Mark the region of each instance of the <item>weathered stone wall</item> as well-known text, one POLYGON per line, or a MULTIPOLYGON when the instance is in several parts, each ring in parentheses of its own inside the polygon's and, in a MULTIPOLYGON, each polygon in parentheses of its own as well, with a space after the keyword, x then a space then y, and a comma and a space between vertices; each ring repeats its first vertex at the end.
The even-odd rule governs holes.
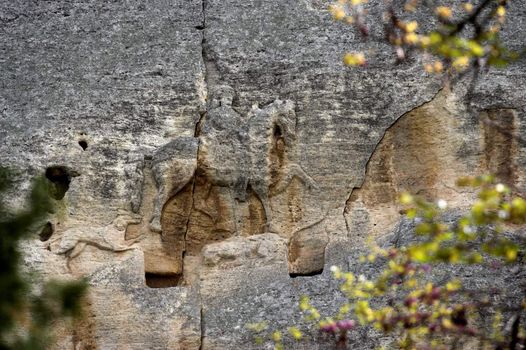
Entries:
MULTIPOLYGON (((300 295, 308 292, 325 311, 339 298, 326 268, 332 264, 352 265, 368 235, 381 237, 392 231, 401 218, 396 202, 398 191, 407 190, 431 197, 441 196, 455 206, 465 206, 471 195, 454 189, 454 178, 460 175, 491 171, 524 193, 525 147, 481 122, 484 117, 520 134, 525 134, 525 66, 523 60, 504 70, 487 72, 477 84, 469 114, 465 104, 466 81, 444 89, 440 80, 425 73, 417 61, 394 66, 388 47, 376 42, 364 43, 350 27, 331 21, 324 2, 313 0, 268 0, 36 1, 15 0, 0 2, 1 76, 0 163, 20 169, 15 206, 34 175, 47 173, 57 205, 38 238, 25 244, 28 266, 40 270, 43 278, 87 276, 91 283, 87 319, 73 331, 62 329, 56 348, 103 349, 226 349, 253 347, 243 324, 267 318, 276 326, 284 326, 300 295), (344 68, 340 60, 345 50, 372 48, 377 54, 366 70, 344 68)), ((512 47, 523 47, 526 6, 513 1, 506 36, 512 47)), ((370 13, 380 13, 383 2, 370 0, 370 13)), ((373 346, 364 340, 363 349, 373 346)))

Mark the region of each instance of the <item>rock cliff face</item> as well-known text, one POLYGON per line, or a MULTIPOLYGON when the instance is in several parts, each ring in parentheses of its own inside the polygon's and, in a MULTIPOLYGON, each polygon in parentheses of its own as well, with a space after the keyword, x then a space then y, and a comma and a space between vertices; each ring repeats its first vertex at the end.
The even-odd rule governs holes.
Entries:
MULTIPOLYGON (((316 0, 233 0, 71 1, 33 2, 13 0, 0 3, 1 75, 0 163, 20 169, 17 192, 12 204, 16 206, 34 174, 45 174, 51 183, 57 209, 42 226, 40 237, 25 244, 27 265, 41 272, 42 278, 87 276, 91 282, 87 319, 74 330, 61 330, 56 349, 247 349, 255 346, 243 328, 245 323, 268 319, 276 326, 285 326, 301 294, 311 294, 322 309, 328 310, 338 298, 326 267, 336 263, 353 267, 367 236, 385 237, 401 221, 396 194, 403 189, 433 198, 441 197, 462 208, 472 194, 458 192, 453 183, 457 176, 490 171, 522 192, 526 191, 524 145, 480 121, 488 120, 521 135, 526 131, 525 61, 520 61, 505 70, 488 72, 476 85, 469 114, 465 104, 466 81, 444 88, 439 80, 425 74, 418 62, 394 66, 387 47, 370 42, 379 54, 366 71, 343 68, 340 58, 346 50, 366 47, 351 28, 331 21, 324 4, 316 0)), ((506 35, 512 47, 524 47, 525 5, 513 1, 506 35)), ((382 2, 370 1, 371 12, 381 11, 382 2)), ((362 342, 363 349, 371 348, 371 342, 362 342)), ((310 349, 318 348, 317 343, 304 345, 310 349)))

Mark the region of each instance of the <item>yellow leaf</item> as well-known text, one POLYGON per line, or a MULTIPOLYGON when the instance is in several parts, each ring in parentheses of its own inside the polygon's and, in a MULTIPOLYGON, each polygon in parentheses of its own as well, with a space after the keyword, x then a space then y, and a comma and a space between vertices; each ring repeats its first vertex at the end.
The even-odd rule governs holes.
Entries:
POLYGON ((400 202, 405 205, 410 204, 413 202, 413 197, 408 193, 403 193, 400 197, 400 202))
POLYGON ((435 73, 438 73, 442 72, 444 67, 443 68, 443 63, 440 61, 435 61, 433 64, 433 68, 435 73))
POLYGON ((351 16, 349 16, 345 18, 345 22, 348 24, 353 24, 354 22, 354 18, 351 16))
POLYGON ((329 10, 335 20, 341 20, 345 18, 346 17, 346 13, 345 11, 341 6, 337 5, 331 5, 330 7, 329 5, 329 10))
POLYGON ((470 41, 468 44, 469 47, 473 55, 480 57, 484 55, 484 50, 482 46, 478 43, 475 41, 470 41))
POLYGON ((452 15, 452 10, 448 7, 444 6, 440 6, 435 9, 438 16, 446 19, 451 17, 452 15))
POLYGON ((446 318, 445 318, 443 319, 442 320, 442 326, 447 329, 450 329, 454 327, 454 326, 451 320, 446 318))
POLYGON ((340 308, 339 313, 343 315, 344 315, 350 312, 351 308, 351 305, 349 304, 345 304, 340 308))
POLYGON ((418 25, 417 21, 410 21, 412 22, 408 22, 405 26, 405 30, 408 32, 413 32, 417 29, 418 25))
POLYGON ((436 32, 433 32, 429 35, 430 45, 435 45, 441 43, 443 39, 442 35, 436 32))
POLYGON ((346 65, 353 66, 361 66, 365 65, 366 61, 364 54, 359 52, 357 53, 349 53, 345 54, 344 58, 344 62, 346 65))
POLYGON ((517 257, 517 249, 514 247, 510 247, 506 249, 506 259, 511 262, 511 261, 515 261, 517 257))
POLYGON ((469 3, 465 3, 464 2, 463 7, 466 12, 471 12, 473 9, 473 4, 469 3))
POLYGON ((419 262, 427 262, 429 259, 429 257, 427 253, 423 247, 411 247, 413 248, 409 250, 409 253, 412 259, 419 262))
POLYGON ((346 272, 348 273, 344 273, 344 278, 348 284, 352 284, 354 280, 354 274, 351 272, 346 272))
POLYGON ((433 289, 433 284, 430 282, 428 282, 425 287, 425 292, 427 293, 431 293, 431 292, 433 289))
POLYGON ((464 70, 469 64, 469 57, 467 56, 462 56, 455 59, 452 64, 453 67, 458 70, 464 70))
POLYGON ((404 38, 407 43, 410 44, 416 44, 418 41, 418 35, 413 32, 409 32, 411 33, 406 34, 404 38))
POLYGON ((342 9, 337 9, 333 11, 333 16, 335 20, 341 20, 345 18, 346 16, 346 14, 344 10, 342 9))
POLYGON ((449 281, 446 285, 446 290, 449 292, 453 292, 459 290, 461 286, 461 284, 459 280, 452 280, 454 281, 449 281))
POLYGON ((280 331, 276 331, 272 333, 272 338, 274 342, 280 342, 282 338, 281 332, 280 331))
POLYGON ((309 301, 309 298, 306 296, 304 295, 300 297, 300 299, 299 306, 301 311, 305 311, 311 308, 309 301))
POLYGON ((296 327, 290 327, 288 330, 289 332, 295 340, 300 340, 302 338, 302 334, 300 330, 296 327))
POLYGON ((424 48, 429 46, 431 42, 431 40, 429 36, 420 36, 420 43, 423 48, 424 46, 424 48))

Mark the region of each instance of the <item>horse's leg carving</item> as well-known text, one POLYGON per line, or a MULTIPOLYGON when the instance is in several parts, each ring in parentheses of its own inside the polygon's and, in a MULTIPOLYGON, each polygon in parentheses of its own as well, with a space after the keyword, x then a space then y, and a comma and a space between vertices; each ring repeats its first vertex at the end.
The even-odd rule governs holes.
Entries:
POLYGON ((181 137, 175 139, 163 146, 152 156, 151 167, 152 173, 157 186, 157 192, 154 205, 154 211, 150 223, 150 229, 155 232, 161 232, 161 217, 164 206, 168 201, 185 187, 189 182, 193 180, 197 166, 198 140, 192 137, 181 137))
POLYGON ((68 252, 66 254, 69 260, 70 260, 80 255, 83 251, 87 245, 87 243, 86 242, 78 241, 76 245, 68 252))
POLYGON ((66 266, 69 272, 71 272, 71 268, 70 264, 73 259, 81 254, 87 245, 85 242, 76 241, 78 242, 69 250, 65 252, 66 260, 66 266))
POLYGON ((253 185, 252 188, 255 193, 258 197, 262 205, 265 212, 266 223, 265 228, 266 232, 277 232, 273 224, 273 218, 268 191, 268 187, 261 184, 258 185, 253 185))
POLYGON ((305 184, 308 189, 318 189, 316 182, 297 164, 290 164, 283 168, 283 174, 278 180, 273 190, 274 195, 278 194, 282 192, 287 188, 294 177, 297 177, 301 182, 305 184))
POLYGON ((186 176, 180 179, 177 183, 173 183, 173 179, 175 176, 169 171, 171 170, 162 168, 154 170, 154 174, 158 187, 158 192, 156 196, 152 218, 150 221, 150 229, 154 232, 160 233, 162 231, 161 222, 162 211, 165 205, 169 200, 183 189, 189 182, 193 181, 194 169, 188 169, 186 176))

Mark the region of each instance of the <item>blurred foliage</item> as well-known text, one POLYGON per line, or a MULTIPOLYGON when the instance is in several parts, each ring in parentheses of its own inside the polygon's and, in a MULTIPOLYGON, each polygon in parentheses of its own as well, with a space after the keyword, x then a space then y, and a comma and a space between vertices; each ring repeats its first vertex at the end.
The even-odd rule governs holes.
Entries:
MULTIPOLYGON (((415 52, 423 56, 425 70, 430 73, 461 72, 474 68, 478 69, 493 66, 503 66, 518 57, 518 53, 513 52, 505 47, 500 35, 506 21, 508 0, 491 0, 453 1, 451 6, 439 6, 436 1, 422 0, 386 0, 382 18, 369 15, 367 0, 338 0, 331 4, 329 8, 335 20, 344 22, 356 28, 365 41, 371 37, 370 23, 383 23, 382 37, 373 39, 390 45, 398 62, 404 61, 415 52), (420 24, 417 19, 426 21, 420 24)), ((367 56, 362 52, 348 52, 344 57, 344 63, 350 66, 367 66, 367 56)))
POLYGON ((33 285, 31 271, 22 271, 22 258, 19 245, 22 240, 30 237, 46 217, 52 204, 49 195, 48 181, 43 176, 35 179, 26 204, 23 209, 18 212, 11 212, 5 202, 7 194, 13 193, 13 176, 11 171, 0 167, 0 349, 32 349, 47 349, 52 339, 52 330, 54 322, 65 317, 79 317, 81 309, 81 301, 86 289, 86 283, 82 281, 51 281, 41 286, 33 285))
MULTIPOLYGON (((518 269, 523 269, 524 237, 520 234, 510 235, 504 233, 506 229, 514 229, 526 224, 526 200, 512 195, 508 187, 499 183, 495 184, 492 176, 461 178, 457 185, 478 188, 478 196, 468 213, 452 223, 447 223, 442 220, 448 204, 443 200, 433 203, 407 193, 403 194, 399 200, 406 206, 406 216, 415 223, 415 240, 407 246, 384 248, 371 244, 371 253, 359 259, 362 264, 378 264, 376 277, 368 277, 344 271, 335 266, 330 267, 334 278, 340 282, 340 289, 347 299, 336 315, 324 316, 310 302, 306 295, 301 298, 299 306, 305 321, 312 324, 321 331, 333 335, 338 349, 354 348, 348 342, 349 332, 357 328, 370 326, 387 335, 392 335, 394 340, 393 348, 408 349, 453 349, 457 348, 504 349, 524 349, 526 345, 526 331, 524 320, 526 290, 522 292, 522 300, 506 300, 508 305, 505 310, 497 302, 499 293, 504 298, 506 290, 474 290, 466 288, 460 277, 450 276, 450 279, 437 284, 430 277, 435 269, 439 270, 448 265, 481 265, 494 270, 496 274, 503 273, 503 268, 514 264, 518 269), (513 320, 511 329, 505 327, 503 316, 504 311, 513 320), (514 306, 509 309, 509 304, 514 302, 514 306)), ((249 326, 262 343, 264 339, 275 342, 275 349, 283 349, 282 334, 275 331, 269 337, 267 324, 255 324, 249 326)), ((292 327, 288 329, 292 338, 298 340, 304 337, 298 327, 292 327)))

